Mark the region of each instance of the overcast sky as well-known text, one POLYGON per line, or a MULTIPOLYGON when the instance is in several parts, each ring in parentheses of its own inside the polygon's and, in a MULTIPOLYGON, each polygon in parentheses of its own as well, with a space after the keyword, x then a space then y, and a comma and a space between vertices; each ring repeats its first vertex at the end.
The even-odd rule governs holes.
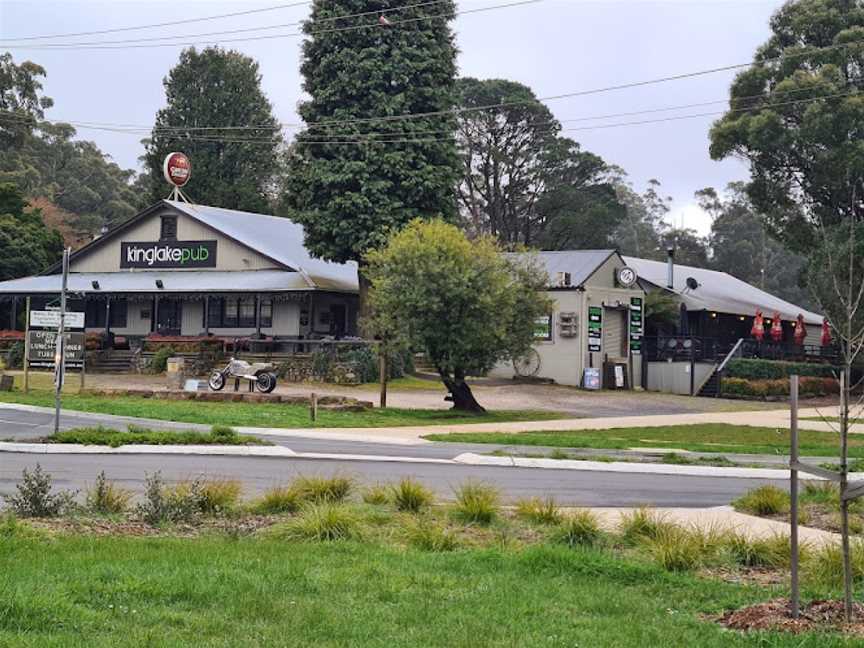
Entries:
MULTIPOLYGON (((541 97, 615 85, 747 62, 769 35, 768 19, 783 2, 776 0, 603 1, 545 0, 539 3, 459 16, 456 21, 460 73, 464 76, 513 79, 528 85, 541 97)), ((164 105, 163 78, 176 61, 180 47, 144 49, 55 51, 12 49, 16 61, 31 59, 46 68, 45 93, 56 101, 47 118, 73 121, 151 125, 157 110, 164 105)), ((735 160, 714 163, 708 155, 708 130, 716 115, 667 122, 570 131, 566 134, 627 172, 635 188, 641 191, 649 179, 657 178, 674 201, 670 220, 705 233, 710 223, 694 204, 693 192, 708 185, 721 188, 731 181, 747 179, 747 165, 735 160)), ((27 36, 76 32, 156 23, 280 5, 278 0, 268 2, 136 1, 91 2, 80 0, 23 2, 0 0, 0 42, 27 36)), ((547 103, 558 119, 565 120, 725 100, 734 72, 724 72, 689 79, 547 103)), ((295 105, 300 97, 299 37, 230 44, 260 62, 264 89, 274 106, 278 119, 296 123, 295 105)), ((61 40, 66 42, 189 34, 294 22, 307 16, 308 6, 295 6, 248 16, 133 32, 61 40)), ((79 129, 79 137, 91 139, 123 167, 138 168, 139 136, 79 129)), ((724 103, 695 108, 621 118, 564 123, 570 127, 584 127, 724 110, 724 103)), ((508 3, 515 0, 459 0, 462 10, 508 3)))

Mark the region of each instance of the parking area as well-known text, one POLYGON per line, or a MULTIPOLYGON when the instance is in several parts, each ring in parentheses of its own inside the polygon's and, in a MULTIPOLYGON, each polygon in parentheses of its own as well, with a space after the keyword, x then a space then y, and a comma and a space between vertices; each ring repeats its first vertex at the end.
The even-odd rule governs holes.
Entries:
MULTIPOLYGON (((674 414, 775 409, 783 406, 775 403, 692 397, 637 391, 590 391, 556 385, 515 383, 511 381, 480 380, 472 386, 479 402, 489 410, 538 410, 562 412, 574 417, 614 417, 640 415, 674 414)), ((442 383, 431 380, 408 379, 392 385, 388 392, 388 405, 401 408, 434 409, 447 409, 451 405, 443 399, 446 393, 442 383)), ((327 384, 293 383, 280 382, 275 393, 290 395, 307 395, 314 391, 320 395, 344 395, 378 403, 378 389, 376 385, 347 386, 327 384)), ((89 389, 114 389, 135 388, 168 389, 168 382, 164 376, 141 374, 88 374, 86 382, 89 389)))

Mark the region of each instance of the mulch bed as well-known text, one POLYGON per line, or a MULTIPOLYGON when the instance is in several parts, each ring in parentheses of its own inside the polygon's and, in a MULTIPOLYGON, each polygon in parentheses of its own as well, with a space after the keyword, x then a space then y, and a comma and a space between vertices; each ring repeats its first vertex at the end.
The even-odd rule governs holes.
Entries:
POLYGON ((864 637, 864 605, 853 602, 853 612, 855 619, 851 624, 844 623, 844 609, 843 602, 838 600, 816 600, 801 606, 799 619, 792 619, 790 612, 790 600, 785 598, 780 598, 727 612, 713 619, 729 629, 743 631, 783 631, 797 634, 802 632, 829 631, 843 632, 850 635, 864 637))
POLYGON ((203 517, 198 524, 184 523, 171 524, 164 527, 156 527, 135 519, 114 520, 101 518, 38 518, 25 520, 31 527, 55 533, 98 536, 102 537, 111 536, 156 536, 190 538, 214 532, 227 533, 233 535, 249 535, 284 520, 276 516, 249 515, 241 518, 203 517))

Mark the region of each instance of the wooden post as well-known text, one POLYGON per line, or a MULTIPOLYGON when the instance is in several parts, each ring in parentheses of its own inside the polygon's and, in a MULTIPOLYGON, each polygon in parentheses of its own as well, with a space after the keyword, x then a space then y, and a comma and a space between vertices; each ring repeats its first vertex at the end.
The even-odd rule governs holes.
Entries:
POLYGON ((310 395, 310 414, 312 422, 315 422, 317 419, 318 401, 317 394, 313 392, 310 395))
POLYGON ((799 379, 798 375, 790 375, 790 439, 791 443, 790 458, 790 477, 791 525, 790 532, 791 554, 791 614, 796 620, 799 616, 799 549, 798 526, 799 522, 798 499, 798 471, 795 467, 799 459, 798 418, 798 407, 799 379))
POLYGON ((25 342, 24 365, 24 394, 29 393, 29 365, 30 343, 30 335, 29 337, 30 327, 31 296, 27 296, 26 299, 25 330, 25 342))
POLYGON ((851 623, 853 616, 852 583, 849 530, 849 500, 845 497, 848 486, 848 449, 850 369, 848 363, 843 369, 840 376, 841 406, 841 432, 840 436, 841 450, 840 478, 841 516, 841 540, 843 556, 844 586, 844 615, 847 623, 851 623))
POLYGON ((387 393, 388 371, 388 367, 386 351, 383 344, 379 344, 379 372, 380 394, 379 406, 384 410, 387 406, 387 393))
POLYGON ((255 317, 256 337, 261 338, 261 303, 260 294, 255 294, 255 317))
POLYGON ((210 296, 206 295, 204 301, 204 327, 205 335, 209 337, 210 331, 210 327, 209 323, 210 315, 210 296))

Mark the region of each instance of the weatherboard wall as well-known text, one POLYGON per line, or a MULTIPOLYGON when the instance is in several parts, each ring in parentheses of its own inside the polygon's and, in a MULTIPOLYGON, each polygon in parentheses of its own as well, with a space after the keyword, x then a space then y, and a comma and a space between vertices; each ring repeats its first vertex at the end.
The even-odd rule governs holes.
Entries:
MULTIPOLYGON (((158 211, 102 242, 98 242, 71 262, 71 272, 135 272, 120 267, 122 242, 158 242, 160 237, 161 219, 163 215, 177 216, 177 241, 217 240, 217 254, 216 267, 211 270, 233 271, 273 269, 280 267, 268 258, 206 226, 186 215, 167 208, 158 211)), ((170 270, 182 272, 186 270, 178 268, 170 270)), ((193 268, 198 271, 207 269, 193 268)))

